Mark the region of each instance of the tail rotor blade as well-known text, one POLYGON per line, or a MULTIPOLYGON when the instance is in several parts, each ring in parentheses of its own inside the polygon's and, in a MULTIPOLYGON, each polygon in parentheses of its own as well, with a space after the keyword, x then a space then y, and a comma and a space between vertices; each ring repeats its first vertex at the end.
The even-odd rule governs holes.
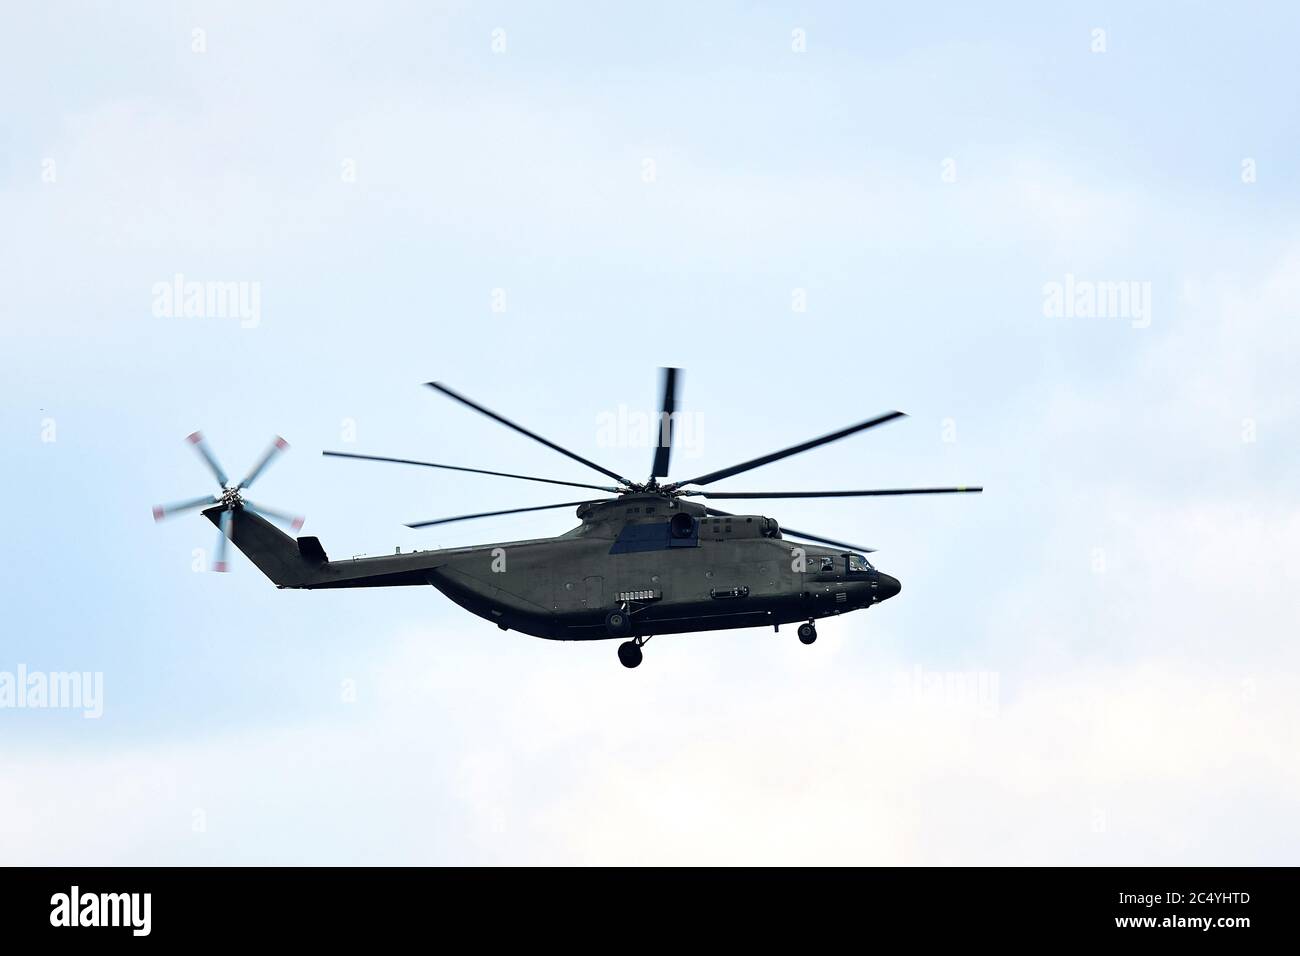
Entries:
POLYGON ((211 451, 202 435, 198 430, 186 437, 205 461, 223 488, 227 485, 229 479, 211 451))
POLYGON ((216 503, 219 499, 211 495, 171 504, 153 506, 153 517, 156 522, 169 518, 181 513, 216 503))
POLYGON ((668 477, 669 471, 677 397, 677 388, 681 370, 674 368, 664 368, 663 384, 662 410, 657 429, 656 446, 651 475, 655 478, 668 477))
POLYGON ((222 510, 219 521, 219 532, 217 548, 212 566, 213 572, 224 573, 228 571, 227 556, 228 541, 231 525, 231 517, 232 513, 230 509, 222 510))
POLYGON ((277 435, 262 457, 249 473, 247 477, 242 480, 237 487, 238 489, 248 488, 276 456, 289 447, 288 442, 277 435))
POLYGON ((244 499, 243 504, 246 509, 288 527, 295 533, 303 526, 305 519, 301 516, 293 515, 263 506, 244 499))

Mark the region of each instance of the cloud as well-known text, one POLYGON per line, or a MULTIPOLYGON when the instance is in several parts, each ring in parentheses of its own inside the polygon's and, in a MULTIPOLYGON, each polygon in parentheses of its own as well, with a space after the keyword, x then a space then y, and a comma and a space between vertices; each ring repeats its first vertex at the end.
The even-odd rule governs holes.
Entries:
POLYGON ((795 665, 739 687, 709 660, 709 639, 652 654, 642 670, 624 674, 609 652, 568 661, 531 674, 515 669, 486 695, 473 693, 427 639, 411 640, 387 664, 382 707, 357 723, 338 716, 287 727, 112 754, 7 755, 1 817, 7 863, 305 862, 800 863, 1281 863, 1297 849, 1296 834, 1277 831, 1269 809, 1300 799, 1293 730, 1300 722, 1293 674, 1267 673, 1247 683, 1166 657, 1026 679, 1005 673, 996 715, 911 694, 904 660, 873 659, 877 672, 857 672, 832 648, 783 647, 779 655, 795 665), (811 670, 793 656, 823 653, 811 670))

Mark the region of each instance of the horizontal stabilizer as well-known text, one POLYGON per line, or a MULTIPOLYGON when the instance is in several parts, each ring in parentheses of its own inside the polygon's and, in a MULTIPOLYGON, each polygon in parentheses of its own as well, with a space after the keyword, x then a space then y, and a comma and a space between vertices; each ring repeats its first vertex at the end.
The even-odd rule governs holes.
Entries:
POLYGON ((314 564, 322 564, 328 562, 328 558, 318 538, 314 536, 307 536, 297 538, 299 554, 307 561, 314 564))

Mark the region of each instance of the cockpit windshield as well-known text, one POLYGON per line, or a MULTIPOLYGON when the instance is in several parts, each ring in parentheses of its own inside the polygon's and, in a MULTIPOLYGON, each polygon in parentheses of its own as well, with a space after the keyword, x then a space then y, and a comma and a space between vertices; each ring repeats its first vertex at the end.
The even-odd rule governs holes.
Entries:
POLYGON ((848 559, 848 571, 862 573, 875 569, 864 556, 850 553, 848 559))

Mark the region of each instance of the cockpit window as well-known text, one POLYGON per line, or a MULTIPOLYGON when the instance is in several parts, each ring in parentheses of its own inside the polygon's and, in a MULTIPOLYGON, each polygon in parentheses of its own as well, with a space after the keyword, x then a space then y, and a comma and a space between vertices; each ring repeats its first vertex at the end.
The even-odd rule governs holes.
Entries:
POLYGON ((875 569, 864 556, 855 554, 850 554, 848 560, 848 571, 862 573, 875 569))

